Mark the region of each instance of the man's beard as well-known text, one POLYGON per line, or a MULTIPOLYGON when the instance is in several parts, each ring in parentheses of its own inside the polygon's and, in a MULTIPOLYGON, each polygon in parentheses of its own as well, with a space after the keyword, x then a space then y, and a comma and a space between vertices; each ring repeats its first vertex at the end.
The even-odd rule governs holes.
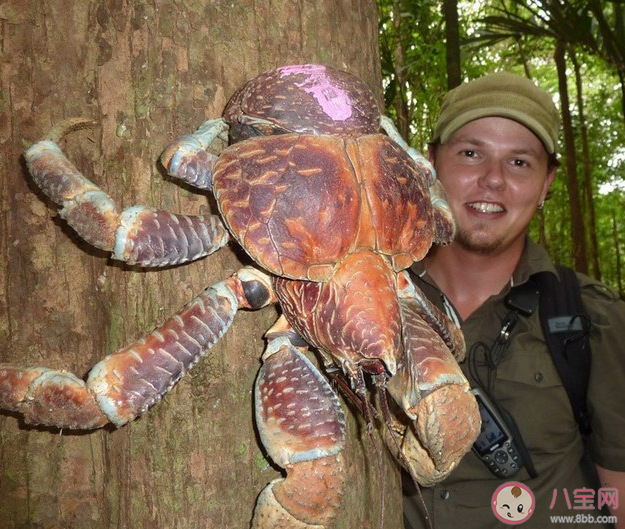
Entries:
POLYGON ((472 227, 470 231, 459 227, 454 239, 454 244, 457 244, 467 251, 484 255, 490 255, 496 252, 501 246, 503 239, 502 237, 494 238, 484 235, 480 225, 472 227))

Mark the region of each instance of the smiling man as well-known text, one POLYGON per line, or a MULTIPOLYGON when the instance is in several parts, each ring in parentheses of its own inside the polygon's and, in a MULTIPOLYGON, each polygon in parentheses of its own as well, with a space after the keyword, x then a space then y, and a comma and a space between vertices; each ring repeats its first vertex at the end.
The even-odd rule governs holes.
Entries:
MULTIPOLYGON (((557 168, 558 114, 550 96, 527 79, 506 73, 496 73, 467 83, 447 93, 430 148, 430 158, 447 192, 449 203, 457 222, 457 235, 452 245, 435 247, 425 259, 413 267, 413 278, 430 299, 460 324, 467 340, 467 358, 462 367, 473 386, 491 398, 493 421, 485 420, 492 428, 487 439, 481 439, 481 448, 468 454, 449 478, 441 484, 422 491, 434 529, 460 526, 470 528, 502 527, 491 508, 492 494, 510 478, 526 485, 536 497, 535 514, 525 522, 525 527, 547 528, 553 516, 573 516, 582 513, 598 518, 600 489, 616 488, 625 495, 625 411, 620 398, 625 384, 625 345, 620 333, 625 326, 625 306, 616 293, 604 285, 577 273, 584 306, 592 322, 590 337, 592 353, 588 400, 592 431, 588 439, 588 450, 601 481, 587 475, 583 468, 584 443, 568 397, 548 349, 537 309, 529 317, 522 316, 496 357, 492 353, 510 309, 505 300, 512 287, 525 283, 538 273, 558 273, 545 250, 527 238, 530 221, 538 209, 542 208, 557 168), (508 468, 506 476, 496 475, 484 459, 490 449, 489 439, 496 439, 501 429, 506 430, 520 453, 524 446, 528 455, 520 458, 518 471, 508 468), (591 494, 594 500, 587 510, 580 511, 574 494, 591 494), (498 429, 497 420, 506 423, 498 429)), ((405 528, 428 528, 418 495, 407 482, 405 502, 405 528)), ((613 514, 618 517, 618 509, 612 504, 613 514)))

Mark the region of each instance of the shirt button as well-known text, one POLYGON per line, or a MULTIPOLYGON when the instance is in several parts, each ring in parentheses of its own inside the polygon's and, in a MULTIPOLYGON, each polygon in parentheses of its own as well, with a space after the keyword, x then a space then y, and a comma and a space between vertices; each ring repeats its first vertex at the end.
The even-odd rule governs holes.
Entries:
POLYGON ((538 382, 542 382, 544 377, 543 373, 541 372, 536 372, 535 375, 535 380, 538 382))
POLYGON ((449 490, 444 490, 440 492, 440 495, 441 499, 446 500, 447 500, 450 498, 451 494, 449 490))

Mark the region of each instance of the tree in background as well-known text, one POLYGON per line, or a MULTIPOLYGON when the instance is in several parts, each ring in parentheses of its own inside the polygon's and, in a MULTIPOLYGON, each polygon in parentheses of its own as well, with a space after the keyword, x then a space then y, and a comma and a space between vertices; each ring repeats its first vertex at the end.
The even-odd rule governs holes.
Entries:
POLYGON ((458 0, 443 0, 443 15, 445 27, 446 45, 446 59, 447 83, 448 91, 460 85, 462 81, 461 72, 460 40, 458 11, 458 0))
MULTIPOLYGON (((207 209, 207 198, 169 180, 155 161, 168 143, 211 117, 218 117, 234 90, 256 74, 284 63, 321 62, 346 69, 364 78, 379 95, 381 80, 377 44, 377 14, 374 0, 355 0, 277 3, 266 0, 147 2, 116 2, 55 0, 25 4, 22 0, 6 0, 0 6, 0 179, 0 362, 71 370, 80 376, 105 355, 147 333, 208 286, 233 274, 248 258, 232 246, 194 264, 157 271, 145 271, 121 265, 76 238, 63 222, 54 219, 57 208, 29 183, 21 158, 24 149, 65 117, 89 116, 99 123, 92 129, 73 133, 62 142, 71 160, 114 198, 120 208, 144 203, 181 213, 198 214, 207 209)), ((248 528, 258 492, 279 474, 260 450, 253 424, 252 391, 264 344, 262 336, 277 317, 274 309, 240 313, 223 340, 152 411, 123 428, 80 433, 26 427, 16 416, 0 414, 0 528, 28 528, 149 529, 248 528)), ((348 429, 348 490, 337 528, 379 528, 382 500, 386 501, 384 527, 399 527, 401 514, 398 472, 382 448, 373 448, 362 422, 351 417, 348 429)))

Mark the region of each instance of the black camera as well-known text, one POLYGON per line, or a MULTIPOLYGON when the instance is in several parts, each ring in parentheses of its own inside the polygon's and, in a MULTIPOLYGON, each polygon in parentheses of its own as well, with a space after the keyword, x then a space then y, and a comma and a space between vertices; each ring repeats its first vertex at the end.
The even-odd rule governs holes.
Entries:
POLYGON ((473 445, 473 450, 480 458, 494 475, 503 478, 507 478, 517 473, 523 464, 519 450, 515 444, 513 435, 502 414, 484 391, 478 388, 470 390, 478 402, 482 423, 480 434, 473 445))

